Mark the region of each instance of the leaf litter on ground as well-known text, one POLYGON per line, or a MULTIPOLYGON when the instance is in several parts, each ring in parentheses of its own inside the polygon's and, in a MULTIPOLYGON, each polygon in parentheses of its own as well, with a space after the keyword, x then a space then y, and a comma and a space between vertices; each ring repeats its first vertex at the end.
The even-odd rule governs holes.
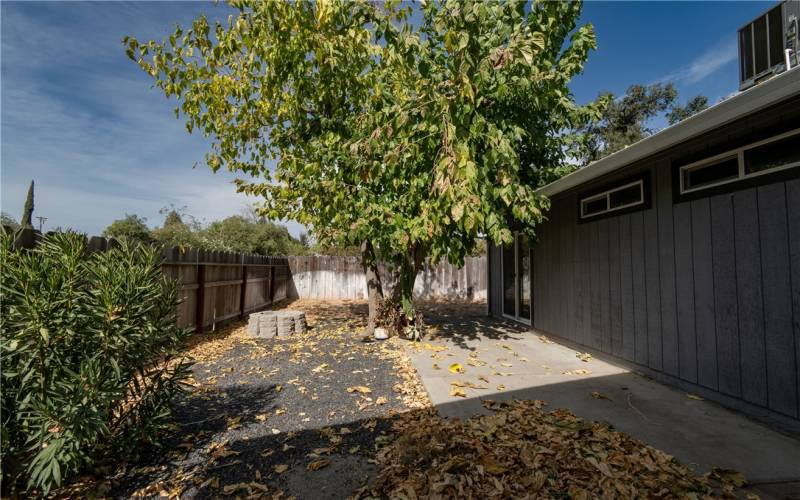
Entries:
POLYGON ((396 436, 392 442, 378 451, 377 460, 379 472, 374 481, 356 492, 355 498, 625 498, 712 498, 718 496, 720 483, 725 496, 744 483, 744 478, 737 472, 720 469, 701 477, 668 454, 615 430, 609 424, 585 421, 565 410, 546 411, 544 402, 538 400, 499 402, 487 401, 482 402, 492 414, 475 416, 465 421, 441 418, 433 409, 403 414, 394 425, 396 436))

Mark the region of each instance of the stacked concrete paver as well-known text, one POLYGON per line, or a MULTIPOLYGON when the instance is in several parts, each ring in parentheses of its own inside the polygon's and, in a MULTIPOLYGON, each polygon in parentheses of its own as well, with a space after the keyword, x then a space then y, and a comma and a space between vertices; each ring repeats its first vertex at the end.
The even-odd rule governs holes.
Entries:
POLYGON ((250 336, 261 338, 273 338, 275 337, 284 338, 296 333, 305 333, 307 326, 304 312, 295 310, 281 310, 279 311, 267 311, 254 313, 249 316, 248 325, 247 329, 250 336))

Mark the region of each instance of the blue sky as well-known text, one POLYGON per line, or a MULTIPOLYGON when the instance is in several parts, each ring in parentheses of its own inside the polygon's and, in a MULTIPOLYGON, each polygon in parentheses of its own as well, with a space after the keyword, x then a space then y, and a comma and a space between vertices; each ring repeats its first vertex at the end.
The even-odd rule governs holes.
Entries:
MULTIPOLYGON (((124 53, 120 40, 124 35, 161 39, 178 23, 186 25, 202 11, 218 18, 225 8, 208 3, 126 2, 4 2, 0 3, 1 30, 0 60, 0 190, 2 210, 19 219, 29 181, 36 179, 36 215, 48 217, 45 228, 66 227, 97 235, 113 220, 132 212, 145 217, 151 227, 163 223, 159 208, 172 204, 187 207, 189 213, 206 222, 241 212, 251 200, 235 192, 229 172, 212 174, 201 162, 208 143, 199 135, 188 136, 181 120, 174 119, 173 106, 124 53)), ((578 102, 590 101, 603 89, 621 94, 630 84, 675 81, 683 101, 700 92, 715 102, 737 89, 736 29, 774 4, 769 2, 587 2, 582 19, 595 25, 599 47, 572 86, 578 102)), ((297 235, 303 228, 290 222, 289 230, 297 235)))

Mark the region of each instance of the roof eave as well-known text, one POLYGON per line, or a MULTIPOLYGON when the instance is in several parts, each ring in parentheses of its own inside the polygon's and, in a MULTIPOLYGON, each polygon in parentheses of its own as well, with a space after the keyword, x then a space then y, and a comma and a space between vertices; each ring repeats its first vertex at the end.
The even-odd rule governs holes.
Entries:
POLYGON ((800 93, 800 67, 795 67, 711 107, 657 133, 643 139, 626 148, 601 159, 537 190, 540 195, 552 196, 599 177, 710 131, 726 124, 775 104, 800 93))

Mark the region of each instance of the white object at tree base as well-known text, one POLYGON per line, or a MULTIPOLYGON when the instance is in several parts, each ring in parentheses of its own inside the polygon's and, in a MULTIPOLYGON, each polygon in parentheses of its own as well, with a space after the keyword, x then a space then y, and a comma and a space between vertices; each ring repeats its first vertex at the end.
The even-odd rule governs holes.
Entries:
POLYGON ((378 327, 374 329, 374 338, 380 340, 384 340, 388 338, 388 334, 385 328, 379 327, 378 327))

